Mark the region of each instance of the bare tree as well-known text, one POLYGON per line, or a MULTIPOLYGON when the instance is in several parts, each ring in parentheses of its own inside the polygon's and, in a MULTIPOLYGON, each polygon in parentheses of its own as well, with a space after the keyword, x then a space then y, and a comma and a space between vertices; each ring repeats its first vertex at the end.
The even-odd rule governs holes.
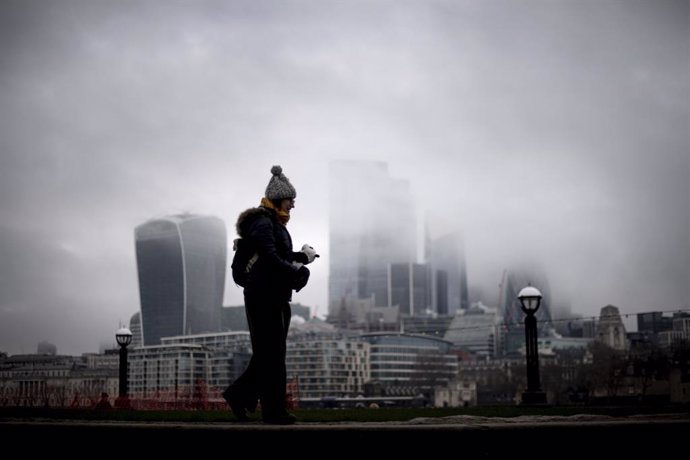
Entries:
POLYGON ((627 366, 627 358, 625 353, 614 349, 600 342, 596 342, 590 346, 593 358, 591 375, 595 393, 602 388, 606 396, 609 400, 616 397, 625 376, 625 370, 627 366))

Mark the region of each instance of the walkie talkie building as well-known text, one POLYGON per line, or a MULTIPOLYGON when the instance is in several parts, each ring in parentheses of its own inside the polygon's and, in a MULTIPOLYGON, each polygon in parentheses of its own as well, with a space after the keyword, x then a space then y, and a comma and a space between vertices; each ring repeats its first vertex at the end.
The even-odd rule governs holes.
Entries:
POLYGON ((218 217, 184 214, 147 221, 135 228, 135 239, 141 306, 141 324, 144 345, 159 345, 162 337, 220 331, 220 315, 223 301, 227 252, 227 234, 224 222, 218 217))

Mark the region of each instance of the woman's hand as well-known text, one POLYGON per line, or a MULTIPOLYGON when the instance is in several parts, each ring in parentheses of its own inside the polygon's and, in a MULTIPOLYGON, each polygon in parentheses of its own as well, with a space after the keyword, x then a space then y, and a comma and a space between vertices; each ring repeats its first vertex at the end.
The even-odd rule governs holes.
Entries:
POLYGON ((307 262, 305 263, 311 263, 316 259, 314 258, 320 257, 320 255, 316 253, 315 249, 310 245, 306 244, 304 244, 301 249, 301 253, 302 251, 307 257, 307 262))

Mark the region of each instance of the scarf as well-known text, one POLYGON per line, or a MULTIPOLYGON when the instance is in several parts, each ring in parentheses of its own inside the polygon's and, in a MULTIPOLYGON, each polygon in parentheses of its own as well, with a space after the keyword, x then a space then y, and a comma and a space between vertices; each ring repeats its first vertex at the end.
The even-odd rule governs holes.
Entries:
POLYGON ((289 212, 287 212, 274 206, 273 202, 267 198, 263 197, 259 205, 268 209, 271 209, 276 212, 279 220, 282 224, 286 226, 290 218, 289 212))

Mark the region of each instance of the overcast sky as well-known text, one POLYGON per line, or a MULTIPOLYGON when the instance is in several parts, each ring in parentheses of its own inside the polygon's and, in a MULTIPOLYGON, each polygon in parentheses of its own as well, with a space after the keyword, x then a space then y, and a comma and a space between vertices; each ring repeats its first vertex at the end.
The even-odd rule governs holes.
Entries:
MULTIPOLYGON (((328 166, 330 160, 347 158, 387 161, 392 176, 410 180, 419 217, 426 217, 433 235, 459 229, 465 238, 469 284, 486 293, 486 303, 495 297, 503 268, 528 260, 544 264, 555 303, 570 304, 573 314, 594 315, 606 304, 618 305, 622 313, 689 308, 690 295, 690 1, 426 1, 132 1, 0 1, 0 351, 31 354, 42 339, 56 344, 60 353, 75 354, 97 350, 139 307, 133 227, 151 218, 186 211, 224 218, 232 240, 237 213, 259 203, 274 164, 281 164, 299 196, 289 227, 296 244, 312 243, 323 256, 312 267, 312 283, 293 299, 326 312, 328 269, 328 166)), ((225 305, 241 303, 241 291, 228 281, 225 305)))

